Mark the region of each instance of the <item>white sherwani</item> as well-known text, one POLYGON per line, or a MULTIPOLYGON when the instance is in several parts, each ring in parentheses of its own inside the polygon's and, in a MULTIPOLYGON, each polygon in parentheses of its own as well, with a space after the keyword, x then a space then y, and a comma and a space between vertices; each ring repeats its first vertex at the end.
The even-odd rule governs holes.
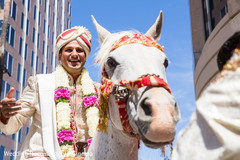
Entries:
POLYGON ((240 160, 240 67, 235 71, 228 71, 226 76, 221 78, 215 83, 210 85, 203 93, 196 103, 196 112, 192 115, 190 123, 184 130, 179 133, 176 147, 173 152, 172 159, 175 160, 240 160))
MULTIPOLYGON (((7 126, 0 122, 0 130, 6 134, 10 135, 17 132, 27 121, 31 117, 33 117, 33 121, 26 139, 23 145, 18 159, 51 159, 55 160, 62 159, 62 154, 57 140, 56 133, 56 117, 54 97, 55 81, 55 77, 53 72, 52 74, 48 74, 38 75, 34 77, 30 77, 28 80, 27 87, 25 88, 21 98, 20 98, 22 109, 16 116, 10 118, 7 126)), ((78 141, 86 142, 89 136, 87 127, 86 122, 85 110, 81 106, 82 95, 80 82, 78 84, 80 77, 77 81, 77 84, 74 86, 72 77, 68 75, 70 89, 71 91, 71 98, 72 102, 77 104, 77 108, 75 121, 76 121, 78 129, 78 141), (73 101, 73 95, 78 96, 73 101)))

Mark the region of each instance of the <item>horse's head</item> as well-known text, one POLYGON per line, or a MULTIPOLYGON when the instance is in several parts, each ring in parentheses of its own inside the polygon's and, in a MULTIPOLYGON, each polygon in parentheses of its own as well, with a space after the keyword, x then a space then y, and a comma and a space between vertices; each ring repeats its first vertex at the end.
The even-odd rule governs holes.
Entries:
POLYGON ((177 104, 168 86, 165 71, 168 64, 168 60, 161 46, 157 43, 160 38, 160 35, 162 23, 162 11, 153 26, 149 29, 145 35, 135 34, 128 32, 123 32, 112 34, 97 23, 97 21, 93 18, 94 23, 96 27, 101 45, 100 51, 98 53, 97 59, 102 66, 103 71, 102 88, 102 98, 99 102, 103 104, 100 109, 100 128, 106 127, 106 122, 104 119, 109 118, 117 129, 122 130, 128 134, 133 136, 136 135, 148 146, 152 148, 158 148, 173 141, 176 130, 176 122, 180 119, 180 115, 177 104), (109 108, 103 106, 110 103, 109 108))

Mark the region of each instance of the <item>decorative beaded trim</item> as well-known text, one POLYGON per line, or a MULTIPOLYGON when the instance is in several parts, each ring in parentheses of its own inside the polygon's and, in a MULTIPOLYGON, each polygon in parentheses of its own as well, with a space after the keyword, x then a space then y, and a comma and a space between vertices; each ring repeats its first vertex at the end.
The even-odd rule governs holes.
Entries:
POLYGON ((133 34, 131 35, 126 35, 122 37, 122 38, 115 42, 113 46, 111 51, 112 51, 122 46, 127 44, 138 43, 146 46, 155 47, 163 52, 164 52, 163 48, 161 45, 154 41, 149 37, 145 35, 139 34, 133 34))

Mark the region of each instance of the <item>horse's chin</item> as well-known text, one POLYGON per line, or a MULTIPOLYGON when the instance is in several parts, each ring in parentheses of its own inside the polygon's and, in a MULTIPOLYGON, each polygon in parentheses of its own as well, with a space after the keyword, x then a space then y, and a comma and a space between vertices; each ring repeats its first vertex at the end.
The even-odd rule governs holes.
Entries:
POLYGON ((171 144, 173 140, 166 142, 153 142, 148 139, 140 132, 139 133, 140 138, 142 141, 147 147, 155 149, 162 148, 167 145, 171 144))

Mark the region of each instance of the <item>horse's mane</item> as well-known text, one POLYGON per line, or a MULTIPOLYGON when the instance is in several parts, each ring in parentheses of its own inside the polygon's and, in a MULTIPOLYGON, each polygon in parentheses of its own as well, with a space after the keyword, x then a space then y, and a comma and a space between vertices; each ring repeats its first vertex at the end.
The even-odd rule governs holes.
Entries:
POLYGON ((137 33, 139 33, 139 32, 135 30, 130 30, 132 31, 124 31, 111 34, 107 37, 105 39, 101 45, 100 49, 99 50, 96 54, 96 60, 101 67, 102 69, 104 62, 105 62, 107 57, 111 50, 114 43, 118 40, 125 35, 137 33))

